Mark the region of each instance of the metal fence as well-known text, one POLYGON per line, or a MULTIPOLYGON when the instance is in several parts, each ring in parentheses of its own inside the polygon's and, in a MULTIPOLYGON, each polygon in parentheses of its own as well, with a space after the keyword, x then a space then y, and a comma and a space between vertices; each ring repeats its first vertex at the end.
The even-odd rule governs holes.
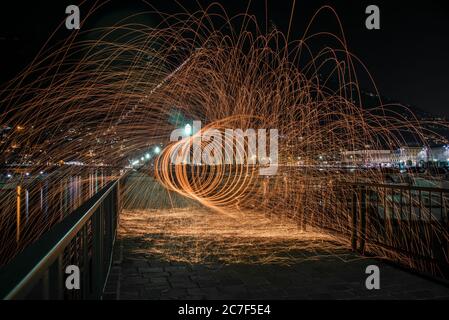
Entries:
POLYGON ((319 224, 324 228, 346 236, 350 240, 353 250, 363 254, 370 254, 396 262, 408 268, 436 277, 449 280, 449 189, 433 188, 394 184, 347 183, 342 185, 336 185, 333 192, 324 191, 319 200, 323 214, 319 224), (330 195, 336 199, 329 199, 330 195))
POLYGON ((0 298, 7 299, 100 299, 102 294, 110 267, 118 220, 118 216, 121 209, 121 193, 120 180, 116 180, 109 183, 95 195, 46 233, 42 237, 19 254, 8 264, 0 270, 0 298), (80 289, 66 289, 66 267, 73 264, 80 269, 80 289))

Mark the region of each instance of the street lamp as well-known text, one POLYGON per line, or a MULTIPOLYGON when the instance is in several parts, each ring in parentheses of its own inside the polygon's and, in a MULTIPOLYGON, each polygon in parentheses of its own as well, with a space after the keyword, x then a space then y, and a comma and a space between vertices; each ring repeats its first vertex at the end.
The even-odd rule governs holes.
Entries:
POLYGON ((154 149, 154 152, 157 154, 159 154, 161 151, 160 147, 158 146, 157 145, 154 149))
POLYGON ((148 153, 146 153, 145 156, 146 159, 150 159, 150 154, 148 153))
POLYGON ((191 125, 190 124, 186 124, 184 130, 186 135, 191 135, 192 131, 191 125))

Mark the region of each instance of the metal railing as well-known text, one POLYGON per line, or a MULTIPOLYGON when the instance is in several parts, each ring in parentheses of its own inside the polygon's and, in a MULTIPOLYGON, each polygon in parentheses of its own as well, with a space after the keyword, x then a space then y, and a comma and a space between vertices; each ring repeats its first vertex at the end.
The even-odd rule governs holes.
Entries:
POLYGON ((360 182, 333 186, 334 192, 324 191, 320 200, 322 212, 327 212, 320 223, 323 228, 344 235, 349 239, 353 250, 363 254, 372 254, 400 264, 413 270, 442 279, 449 280, 449 189, 422 187, 410 185, 364 183, 360 182), (336 198, 329 200, 329 195, 336 198))
POLYGON ((121 205, 121 194, 120 179, 109 183, 95 195, 46 233, 38 240, 16 256, 10 263, 0 269, 0 298, 7 299, 97 299, 101 298, 104 287, 111 264, 113 248, 121 205), (66 268, 70 264, 78 267, 80 271, 80 289, 66 289, 66 268))

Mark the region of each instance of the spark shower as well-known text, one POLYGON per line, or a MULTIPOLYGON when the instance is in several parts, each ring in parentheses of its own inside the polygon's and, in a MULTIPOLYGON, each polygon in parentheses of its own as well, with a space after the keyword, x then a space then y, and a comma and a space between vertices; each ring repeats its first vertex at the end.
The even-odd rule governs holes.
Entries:
MULTIPOLYGON (((436 134, 425 129, 406 107, 385 105, 373 79, 370 90, 378 97, 378 107, 367 109, 363 104, 358 79, 362 76, 372 78, 361 59, 352 54, 336 13, 331 7, 321 7, 311 19, 301 38, 295 39, 274 27, 263 31, 255 17, 245 13, 229 17, 224 8, 216 3, 200 10, 171 15, 148 9, 161 17, 161 24, 151 27, 125 20, 105 28, 74 31, 64 42, 42 49, 33 62, 3 88, 0 101, 3 108, 1 120, 25 128, 20 135, 11 137, 2 147, 2 160, 7 161, 14 151, 21 161, 33 160, 36 172, 45 170, 49 164, 71 161, 124 168, 130 161, 155 144, 163 144, 162 150, 154 162, 155 176, 163 186, 217 211, 252 211, 299 220, 312 229, 328 225, 350 233, 350 210, 341 204, 350 193, 337 187, 358 181, 383 182, 383 173, 376 168, 350 172, 331 168, 331 164, 341 163, 339 156, 345 151, 372 149, 396 149, 407 144, 404 136, 413 135, 423 146, 427 135, 436 134), (210 130, 275 128, 279 131, 277 172, 267 180, 257 173, 264 168, 264 163, 203 166, 187 163, 172 163, 169 155, 178 142, 170 142, 170 133, 180 127, 169 120, 175 112, 187 119, 198 119, 210 130), (325 11, 331 14, 340 27, 338 31, 324 30, 312 32, 325 11), (338 211, 323 210, 323 202, 328 208, 337 207, 338 211)), ((424 253, 433 250, 422 243, 422 233, 437 233, 447 240, 447 232, 440 222, 425 230, 413 230, 406 245, 424 253)), ((370 251, 378 256, 394 258, 415 267, 415 263, 397 253, 371 244, 370 251)), ((59 180, 82 171, 82 166, 60 166, 52 178, 59 180)), ((41 233, 38 226, 33 226, 26 231, 34 234, 24 242, 31 242, 41 233)), ((14 200, 0 195, 2 205, 15 206, 14 200)), ((245 159, 253 158, 247 148, 240 148, 245 159)), ((8 225, 13 217, 2 217, 2 225, 8 225)), ((349 241, 336 235, 335 240, 347 245, 349 241)), ((240 151, 232 149, 233 157, 242 157, 240 151)), ((142 169, 151 174, 150 167, 142 169)), ((95 9, 85 15, 86 20, 95 9)), ((247 146, 247 139, 241 143, 247 146)))

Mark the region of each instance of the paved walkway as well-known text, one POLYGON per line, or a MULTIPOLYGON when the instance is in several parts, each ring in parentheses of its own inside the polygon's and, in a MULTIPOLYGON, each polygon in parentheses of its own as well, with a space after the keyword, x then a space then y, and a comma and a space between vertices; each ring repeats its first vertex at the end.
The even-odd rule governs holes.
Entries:
POLYGON ((274 220, 262 214, 253 212, 235 212, 217 213, 198 206, 193 203, 169 193, 156 184, 146 184, 147 188, 130 183, 136 191, 125 205, 128 209, 122 213, 113 265, 103 299, 435 299, 449 299, 449 288, 443 286, 375 260, 355 256, 328 236, 315 232, 302 232, 291 222, 284 220, 274 220), (365 286, 365 267, 372 264, 379 265, 381 290, 367 290, 365 286), (149 211, 149 207, 158 209, 149 211))

